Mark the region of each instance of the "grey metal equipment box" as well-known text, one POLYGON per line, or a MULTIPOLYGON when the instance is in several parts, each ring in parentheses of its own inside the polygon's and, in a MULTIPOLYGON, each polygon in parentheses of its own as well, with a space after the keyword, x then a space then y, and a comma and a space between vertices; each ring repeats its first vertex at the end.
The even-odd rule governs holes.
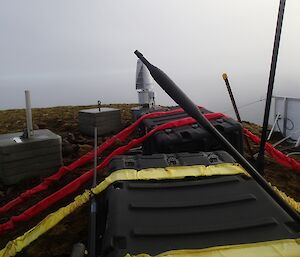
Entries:
POLYGON ((79 111, 79 128, 81 133, 89 136, 93 136, 94 134, 94 128, 97 127, 97 132, 99 136, 104 135, 106 134, 119 132, 121 128, 121 116, 120 111, 119 109, 111 108, 101 108, 99 112, 99 109, 88 109, 79 111))
POLYGON ((57 171, 62 164, 61 137, 46 129, 41 130, 34 130, 34 135, 27 139, 22 137, 22 132, 0 135, 0 180, 3 184, 8 185, 15 184, 26 178, 42 176, 47 176, 57 171))

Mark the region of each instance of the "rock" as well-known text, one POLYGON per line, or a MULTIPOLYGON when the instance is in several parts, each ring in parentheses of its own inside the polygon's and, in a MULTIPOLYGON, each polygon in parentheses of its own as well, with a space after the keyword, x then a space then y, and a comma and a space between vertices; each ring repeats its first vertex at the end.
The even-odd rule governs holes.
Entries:
POLYGON ((87 139, 84 137, 80 135, 77 135, 76 138, 77 143, 82 144, 86 144, 87 143, 87 139))
POLYGON ((81 156, 92 150, 94 148, 90 145, 86 144, 82 145, 80 145, 80 150, 79 148, 78 154, 81 156))
POLYGON ((71 143, 76 143, 76 139, 73 133, 68 133, 67 138, 67 140, 71 143))
POLYGON ((44 122, 41 122, 37 123, 38 128, 41 129, 46 129, 47 128, 47 124, 44 122))
POLYGON ((65 139, 64 139, 62 143, 62 152, 63 156, 67 156, 73 154, 75 154, 80 149, 79 145, 75 144, 71 144, 70 142, 65 139))
POLYGON ((61 129, 65 131, 70 131, 72 128, 72 124, 70 123, 67 123, 63 124, 61 129))

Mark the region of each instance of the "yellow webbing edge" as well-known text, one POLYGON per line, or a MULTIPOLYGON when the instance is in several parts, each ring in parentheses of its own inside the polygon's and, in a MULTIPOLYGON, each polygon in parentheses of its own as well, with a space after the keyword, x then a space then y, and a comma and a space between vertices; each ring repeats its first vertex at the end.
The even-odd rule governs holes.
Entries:
MULTIPOLYGON (((292 207, 298 212, 300 213, 300 203, 296 201, 292 198, 287 195, 283 192, 279 190, 276 186, 272 186, 273 190, 279 194, 283 200, 284 200, 292 207)), ((299 255, 300 257, 300 252, 299 255)))
MULTIPOLYGON (((185 250, 176 250, 168 251, 157 255, 154 257, 300 257, 300 239, 284 239, 282 240, 254 243, 248 244, 232 245, 213 247, 203 249, 185 250)), ((152 257, 147 254, 143 254, 133 255, 128 254, 124 257, 152 257)))
MULTIPOLYGON (((233 164, 226 163, 210 166, 197 165, 193 166, 171 167, 163 168, 151 168, 138 171, 131 169, 125 169, 114 172, 106 178, 94 188, 87 190, 82 194, 74 198, 74 201, 69 204, 50 214, 34 227, 17 238, 7 243, 6 247, 0 251, 0 257, 10 257, 14 256, 32 242, 52 228, 63 219, 85 203, 89 201, 91 194, 99 194, 111 184, 117 181, 128 180, 147 180, 154 179, 158 180, 169 179, 181 179, 185 177, 194 177, 220 175, 230 175, 241 174, 250 175, 238 164, 233 164)), ((295 202, 293 199, 288 197, 294 201, 294 206, 292 205, 296 210, 300 210, 300 203, 295 202)), ((290 199, 289 203, 292 203, 290 199)))
POLYGON ((193 166, 172 167, 162 168, 151 168, 138 171, 131 169, 118 170, 114 172, 106 178, 94 188, 87 190, 82 194, 74 198, 74 201, 69 204, 50 214, 34 227, 20 236, 13 240, 8 242, 6 246, 0 252, 0 257, 9 257, 14 256, 23 249, 40 236, 45 233, 57 224, 63 219, 85 203, 89 201, 91 194, 99 194, 111 184, 117 181, 126 180, 144 180, 155 179, 159 180, 166 179, 180 179, 189 176, 199 177, 200 176, 227 175, 241 174, 242 173, 248 175, 244 169, 240 165, 224 163, 210 166, 197 165, 193 166))

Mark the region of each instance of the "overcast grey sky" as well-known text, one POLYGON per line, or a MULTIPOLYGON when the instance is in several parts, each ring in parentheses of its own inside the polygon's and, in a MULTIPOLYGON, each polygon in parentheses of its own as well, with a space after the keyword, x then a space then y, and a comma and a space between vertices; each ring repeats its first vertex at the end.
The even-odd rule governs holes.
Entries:
MULTIPOLYGON (((264 97, 268 78, 279 0, 83 0, 0 0, 0 109, 24 107, 23 89, 31 89, 33 106, 44 106, 88 104, 96 103, 97 98, 105 103, 120 102, 138 102, 134 85, 136 58, 132 51, 139 49, 154 64, 162 69, 198 103, 207 106, 216 111, 230 108, 229 100, 220 74, 227 71, 239 105, 264 97)), ((287 0, 275 87, 275 94, 300 96, 300 75, 299 71, 300 61, 300 0, 287 0)), ((156 85, 157 103, 168 104, 173 102, 156 85)))

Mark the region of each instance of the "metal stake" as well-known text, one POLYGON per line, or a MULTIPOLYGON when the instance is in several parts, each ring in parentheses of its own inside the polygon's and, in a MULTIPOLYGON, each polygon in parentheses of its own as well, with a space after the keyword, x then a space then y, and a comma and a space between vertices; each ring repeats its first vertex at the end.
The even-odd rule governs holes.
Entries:
POLYGON ((97 127, 95 127, 94 130, 94 166, 93 181, 93 185, 91 186, 95 187, 97 184, 97 144, 98 146, 97 139, 97 127))
POLYGON ((26 109, 26 113, 27 133, 27 138, 31 138, 29 137, 33 136, 33 127, 32 116, 31 105, 30 92, 29 90, 25 90, 25 95, 26 109))
POLYGON ((267 141, 270 140, 270 139, 272 135, 278 120, 280 118, 281 114, 279 113, 278 113, 275 118, 275 120, 270 132, 267 138, 267 141))
POLYGON ((300 135, 295 145, 295 147, 299 147, 300 145, 300 135))
MULTIPOLYGON (((236 104, 235 99, 232 92, 231 87, 229 82, 228 77, 226 73, 222 73, 224 74, 222 76, 224 80, 230 97, 231 101, 232 104, 237 118, 238 122, 242 124, 242 121, 236 104)), ((249 152, 251 157, 251 160, 254 161, 253 154, 248 138, 244 135, 243 134, 244 141, 245 141, 249 152)))
MULTIPOLYGON (((97 233, 96 229, 97 209, 97 203, 94 195, 92 195, 91 203, 90 208, 90 235, 89 256, 92 257, 96 257, 96 233, 97 233)), ((94 169, 92 187, 94 188, 97 184, 97 127, 95 127, 94 134, 94 169)))
POLYGON ((261 136, 261 140, 258 157, 256 161, 256 166, 259 172, 262 173, 264 172, 264 156, 265 146, 267 138, 267 131, 270 111, 272 96, 273 91, 274 81, 276 70, 278 56, 280 41, 284 12, 286 0, 280 0, 279 8, 278 13, 277 23, 274 42, 270 71, 268 85, 267 95, 265 108, 263 124, 263 128, 261 136))

